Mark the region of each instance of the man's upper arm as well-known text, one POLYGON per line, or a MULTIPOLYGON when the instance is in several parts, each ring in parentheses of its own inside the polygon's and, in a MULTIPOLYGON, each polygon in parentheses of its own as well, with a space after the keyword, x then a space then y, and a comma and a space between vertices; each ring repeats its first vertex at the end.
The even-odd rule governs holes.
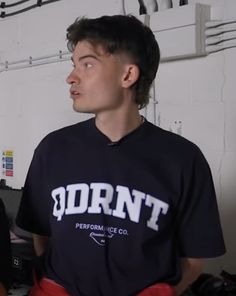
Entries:
POLYGON ((46 236, 39 235, 37 234, 33 234, 33 239, 35 252, 37 256, 39 256, 43 254, 46 248, 48 241, 48 237, 46 236))
POLYGON ((175 287, 176 292, 177 296, 182 294, 182 292, 188 288, 199 276, 201 273, 203 269, 204 259, 200 258, 189 258, 185 257, 187 258, 182 258, 182 276, 181 280, 175 287))

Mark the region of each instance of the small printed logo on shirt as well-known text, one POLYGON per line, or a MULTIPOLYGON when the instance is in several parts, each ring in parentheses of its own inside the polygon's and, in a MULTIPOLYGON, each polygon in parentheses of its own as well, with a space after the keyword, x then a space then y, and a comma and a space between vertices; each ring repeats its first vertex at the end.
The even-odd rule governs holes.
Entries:
POLYGON ((105 246, 107 240, 112 238, 114 235, 115 234, 107 233, 97 233, 91 232, 89 236, 99 245, 101 246, 105 246))

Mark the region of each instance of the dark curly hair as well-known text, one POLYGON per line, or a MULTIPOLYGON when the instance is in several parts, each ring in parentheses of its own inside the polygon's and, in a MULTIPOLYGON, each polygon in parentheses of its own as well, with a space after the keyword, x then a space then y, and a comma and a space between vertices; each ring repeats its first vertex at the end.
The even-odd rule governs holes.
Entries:
POLYGON ((136 64, 139 68, 140 74, 138 81, 134 85, 136 93, 136 102, 139 106, 140 109, 146 106, 149 101, 149 91, 152 83, 155 78, 160 59, 160 52, 158 44, 153 33, 149 27, 145 25, 135 17, 131 15, 115 15, 111 16, 103 16, 95 19, 81 18, 76 19, 74 23, 69 26, 67 30, 68 49, 72 52, 78 42, 84 40, 88 41, 95 46, 100 44, 108 53, 115 54, 123 53, 131 58, 132 62, 136 64))

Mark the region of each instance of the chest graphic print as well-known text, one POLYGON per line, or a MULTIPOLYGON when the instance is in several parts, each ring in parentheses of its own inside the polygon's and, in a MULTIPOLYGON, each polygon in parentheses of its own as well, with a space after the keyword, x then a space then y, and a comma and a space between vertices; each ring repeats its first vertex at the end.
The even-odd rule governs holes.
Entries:
MULTIPOLYGON (((115 187, 108 183, 92 183, 88 184, 84 183, 77 183, 62 187, 55 188, 51 193, 54 202, 53 211, 53 215, 59 223, 63 221, 63 217, 69 215, 81 215, 85 213, 92 214, 98 214, 102 213, 105 215, 111 216, 122 219, 127 219, 135 223, 139 223, 141 211, 144 207, 148 207, 150 211, 150 215, 145 222, 147 227, 158 232, 158 221, 161 215, 165 215, 168 211, 169 205, 155 197, 135 189, 130 190, 127 186, 118 185, 115 187)), ((90 237, 99 244, 104 245, 106 238, 112 238, 115 234, 126 235, 127 229, 118 229, 114 227, 107 227, 100 225, 77 223, 76 228, 92 230, 90 237)))

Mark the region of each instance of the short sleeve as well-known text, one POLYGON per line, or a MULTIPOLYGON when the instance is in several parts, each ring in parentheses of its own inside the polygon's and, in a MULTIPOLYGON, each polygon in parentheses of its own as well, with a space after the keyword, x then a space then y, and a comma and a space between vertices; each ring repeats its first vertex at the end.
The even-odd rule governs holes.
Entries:
POLYGON ((177 237, 179 244, 180 253, 182 257, 206 258, 216 257, 225 254, 225 248, 217 202, 212 176, 208 163, 200 150, 197 148, 194 159, 188 163, 188 166, 183 173, 182 197, 179 206, 179 210, 177 216, 177 237))
POLYGON ((45 162, 42 156, 41 148, 40 150, 39 146, 35 151, 27 175, 23 191, 20 205, 16 220, 17 225, 23 229, 36 234, 48 236, 50 235, 49 210, 49 199, 46 188, 47 184, 46 176, 45 171, 45 162))

